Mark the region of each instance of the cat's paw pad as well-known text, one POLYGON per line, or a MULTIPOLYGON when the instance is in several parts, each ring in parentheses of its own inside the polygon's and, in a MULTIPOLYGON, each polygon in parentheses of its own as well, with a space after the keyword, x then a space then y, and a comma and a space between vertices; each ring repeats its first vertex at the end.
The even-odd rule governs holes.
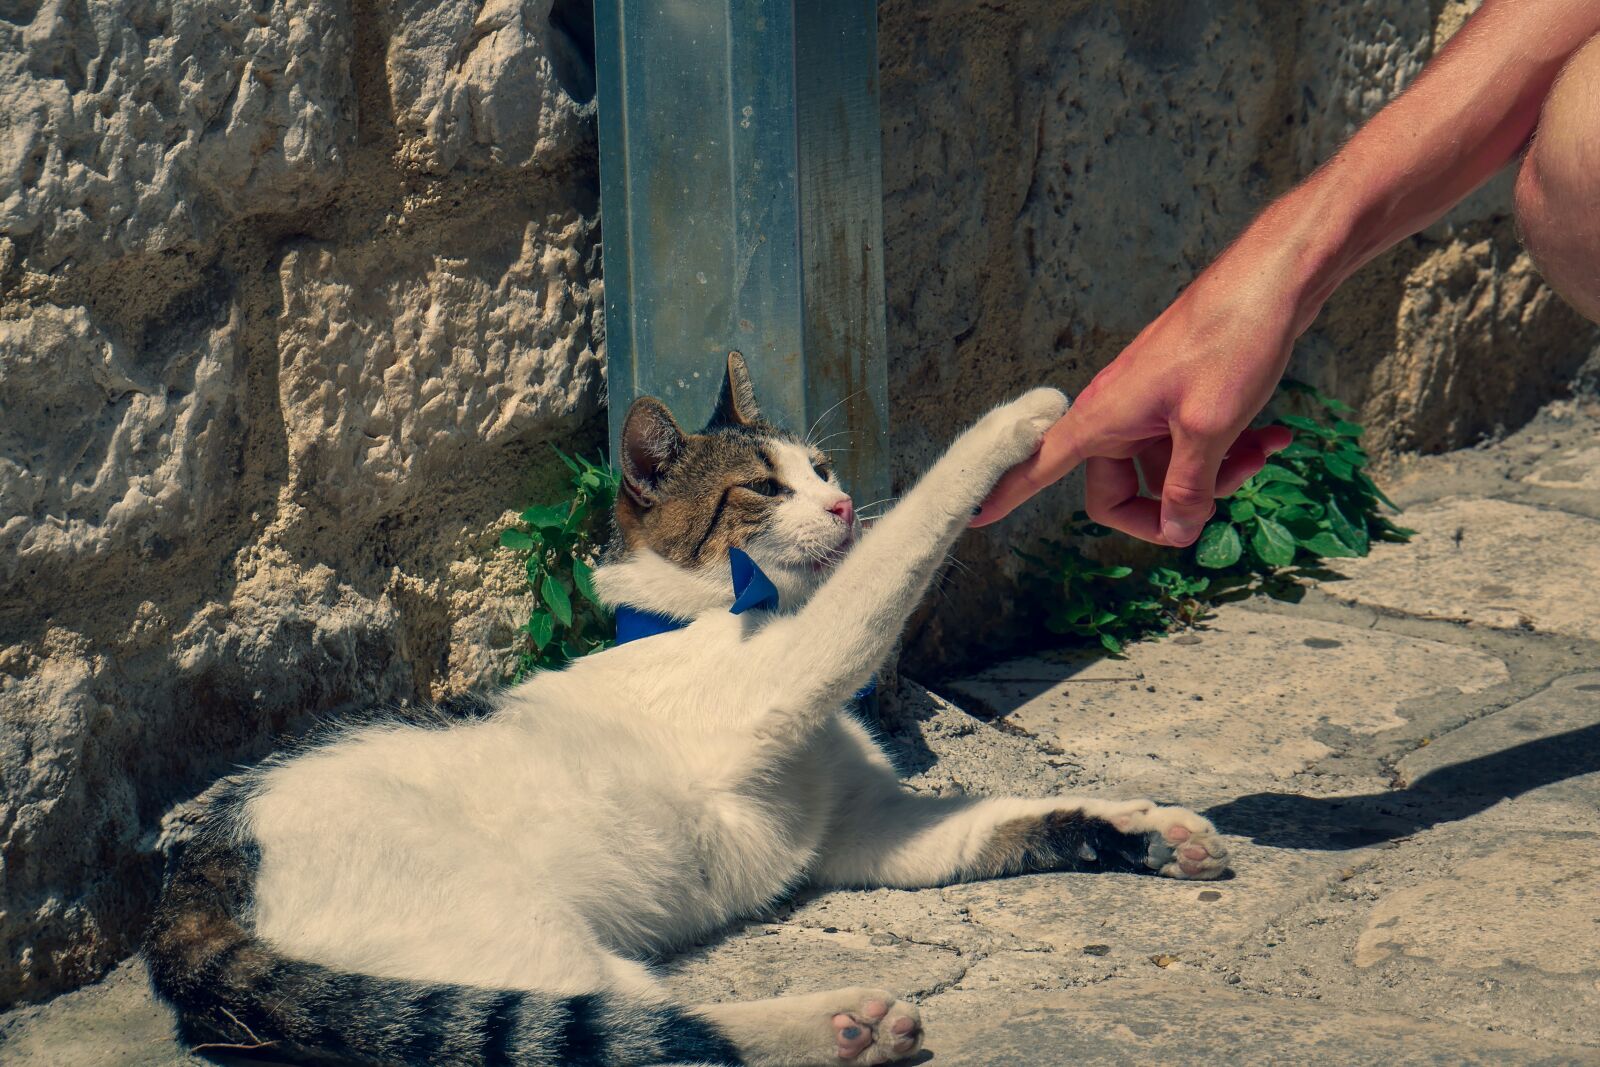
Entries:
POLYGON ((1127 834, 1144 834, 1146 839, 1145 866, 1164 876, 1183 879, 1216 879, 1229 870, 1227 850, 1210 821, 1183 807, 1160 807, 1150 801, 1132 801, 1122 806, 1123 810, 1109 815, 1108 820, 1118 831, 1127 834))
POLYGON ((892 1062, 913 1055, 921 1047, 922 1033, 920 1017, 915 1007, 899 1001, 893 994, 882 991, 864 991, 857 1007, 834 1014, 832 1021, 837 1055, 841 1062, 859 1065, 871 1065, 892 1062))

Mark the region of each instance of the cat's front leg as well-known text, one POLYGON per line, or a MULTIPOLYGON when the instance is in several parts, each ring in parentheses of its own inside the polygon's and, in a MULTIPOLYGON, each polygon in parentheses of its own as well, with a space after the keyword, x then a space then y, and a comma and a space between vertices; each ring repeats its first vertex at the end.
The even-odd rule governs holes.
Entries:
POLYGON ((962 435, 890 513, 875 524, 798 613, 773 621, 750 643, 743 666, 781 692, 784 705, 795 711, 828 714, 860 687, 884 660, 957 537, 965 530, 973 514, 1003 473, 1032 454, 1046 432, 1066 410, 1067 398, 1055 389, 1036 389, 987 413, 962 435))

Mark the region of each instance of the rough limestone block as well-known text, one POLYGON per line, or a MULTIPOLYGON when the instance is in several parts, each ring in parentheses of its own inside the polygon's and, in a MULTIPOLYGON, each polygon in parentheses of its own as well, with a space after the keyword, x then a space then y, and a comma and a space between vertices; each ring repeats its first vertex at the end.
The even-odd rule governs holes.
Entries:
POLYGON ((326 195, 343 175, 355 133, 353 89, 348 67, 353 38, 348 4, 342 0, 294 0, 245 5, 218 0, 167 0, 154 4, 122 0, 90 0, 86 3, 10 5, 0 22, 0 230, 18 242, 27 268, 40 272, 195 242, 242 215, 298 210, 326 195))
POLYGON ((1337 561, 1336 569, 1348 580, 1324 583, 1323 590, 1336 598, 1426 617, 1459 620, 1497 628, 1526 629, 1600 640, 1600 620, 1588 596, 1573 584, 1578 577, 1600 574, 1600 521, 1500 500, 1451 500, 1407 510, 1400 519, 1418 534, 1408 545, 1379 544, 1366 559, 1337 561))
POLYGON ((42 307, 19 319, 0 320, 0 590, 58 575, 64 567, 121 554, 127 565, 161 561, 207 526, 211 513, 232 489, 239 450, 239 312, 221 302, 186 323, 153 333, 136 346, 112 340, 83 308, 42 307))
POLYGON ((1298 88, 1295 152, 1300 171, 1306 174, 1330 157, 1361 124, 1395 96, 1419 73, 1433 50, 1434 21, 1429 6, 1398 0, 1362 0, 1353 3, 1309 5, 1298 45, 1299 60, 1294 71, 1298 88))
POLYGON ((0 1003, 90 981, 135 948, 156 889, 161 860, 152 826, 167 803, 186 796, 237 765, 265 755, 285 732, 310 726, 319 714, 345 710, 353 696, 379 704, 405 699, 415 688, 405 662, 394 655, 401 624, 388 598, 371 599, 340 581, 325 565, 302 571, 278 554, 246 561, 228 598, 212 600, 189 614, 147 602, 130 618, 112 619, 114 636, 96 640, 63 628, 51 628, 40 642, 0 648, 0 883, 0 1003))
POLYGON ((603 372, 591 320, 597 305, 593 221, 575 213, 560 213, 490 232, 461 234, 423 254, 403 257, 310 249, 286 255, 280 272, 284 302, 279 337, 279 385, 288 440, 290 479, 294 489, 338 509, 345 523, 388 512, 428 491, 444 491, 451 469, 464 478, 466 457, 524 438, 548 437, 572 430, 599 410, 603 372))
MULTIPOLYGON (((561 20, 553 21, 553 0, 404 0, 387 13, 391 34, 386 68, 404 160, 428 171, 443 172, 459 164, 515 168, 548 167, 592 139, 594 85, 591 58, 561 20)), ((580 24, 586 15, 571 15, 580 24)))

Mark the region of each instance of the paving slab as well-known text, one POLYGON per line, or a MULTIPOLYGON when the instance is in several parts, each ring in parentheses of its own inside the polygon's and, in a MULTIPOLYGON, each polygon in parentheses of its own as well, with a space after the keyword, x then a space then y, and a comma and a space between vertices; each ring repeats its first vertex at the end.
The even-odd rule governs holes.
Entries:
POLYGON ((943 889, 944 899, 967 909, 975 924, 1049 946, 1069 963, 1083 964, 1085 953, 1111 964, 1134 962, 1142 966, 1151 955, 1181 956, 1199 947, 1211 948, 1236 942, 1287 911, 1323 893, 1353 859, 1347 855, 1304 855, 1291 850, 1267 848, 1229 839, 1234 876, 1214 882, 1189 882, 1131 874, 1046 874, 971 883, 943 889))
POLYGON ((882 987, 907 997, 923 996, 955 983, 966 970, 961 954, 949 948, 905 940, 883 931, 877 934, 831 927, 819 928, 788 924, 756 924, 674 961, 666 975, 670 989, 689 1003, 758 999, 853 985, 882 987))
POLYGON ((1121 1067, 1132 1064, 1219 1063, 1239 1066, 1299 1063, 1347 1067, 1411 1065, 1525 1067, 1600 1063, 1600 1051, 1510 1038, 1384 1012, 1353 1012, 1310 1001, 1247 996, 1218 988, 1185 985, 1177 981, 1112 981, 1072 991, 950 991, 925 1011, 932 1064, 993 1067, 1121 1067))
POLYGON ((142 965, 130 959, 100 982, 39 1005, 21 1009, 0 1018, 0 1062, 10 1067, 201 1067, 209 1062, 191 1055, 176 1042, 173 1015, 152 994, 142 965))
POLYGON ((1440 791, 1461 789, 1523 792, 1552 782, 1600 770, 1600 684, 1600 670, 1567 675, 1524 700, 1470 722, 1404 756, 1397 764, 1399 784, 1440 791))
MULTIPOLYGON (((1354 947, 1354 965, 1362 970, 1400 958, 1422 961, 1450 971, 1519 970, 1554 977, 1588 975, 1591 981, 1578 984, 1577 1006, 1600 1010, 1600 894, 1595 857, 1600 847, 1600 834, 1573 832, 1513 841, 1459 865, 1443 876, 1385 895, 1373 909, 1354 947)), ((1600 1036, 1600 1027, 1588 1028, 1600 1036)))
POLYGON ((1591 584, 1600 571, 1600 521, 1553 509, 1492 499, 1453 499, 1407 509, 1402 521, 1418 532, 1409 544, 1377 544, 1366 559, 1333 561, 1331 566, 1344 580, 1324 582, 1321 589, 1334 598, 1420 617, 1600 640, 1600 613, 1594 607, 1591 584))
POLYGON ((1369 735, 1404 726, 1406 702, 1439 694, 1476 694, 1509 680, 1508 667, 1492 655, 1454 645, 1341 624, 1270 615, 1229 604, 1219 609, 1204 631, 1180 638, 1131 644, 1124 660, 1086 654, 1040 655, 1011 661, 948 685, 953 697, 1064 750, 1100 782, 1128 781, 1147 774, 1154 763, 1191 769, 1194 775, 1293 775, 1332 753, 1348 735, 1369 735))
POLYGON ((1577 449, 1577 450, 1544 458, 1533 471, 1521 478, 1528 484, 1549 489, 1586 491, 1600 494, 1600 446, 1577 449))
POLYGON ((1595 892, 1595 856, 1600 847, 1600 835, 1586 830, 1508 831, 1488 816, 1477 816, 1424 831, 1359 864, 1326 895, 1264 926, 1253 942, 1215 954, 1210 963, 1240 975, 1242 992, 1317 998, 1350 1010, 1388 1010, 1541 1040, 1600 1046, 1600 893, 1595 892))

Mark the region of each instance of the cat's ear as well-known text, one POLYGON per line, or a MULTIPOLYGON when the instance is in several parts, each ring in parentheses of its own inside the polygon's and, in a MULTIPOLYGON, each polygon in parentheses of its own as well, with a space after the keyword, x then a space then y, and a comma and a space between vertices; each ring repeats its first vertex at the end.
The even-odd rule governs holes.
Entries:
POLYGON ((742 355, 735 350, 728 353, 725 375, 718 401, 708 424, 708 429, 719 426, 754 426, 762 422, 747 364, 742 355))
POLYGON ((641 397, 632 404, 626 417, 621 437, 621 464, 623 488, 640 506, 649 507, 657 500, 655 494, 667 470, 683 451, 685 437, 669 410, 661 401, 651 397, 641 397))

